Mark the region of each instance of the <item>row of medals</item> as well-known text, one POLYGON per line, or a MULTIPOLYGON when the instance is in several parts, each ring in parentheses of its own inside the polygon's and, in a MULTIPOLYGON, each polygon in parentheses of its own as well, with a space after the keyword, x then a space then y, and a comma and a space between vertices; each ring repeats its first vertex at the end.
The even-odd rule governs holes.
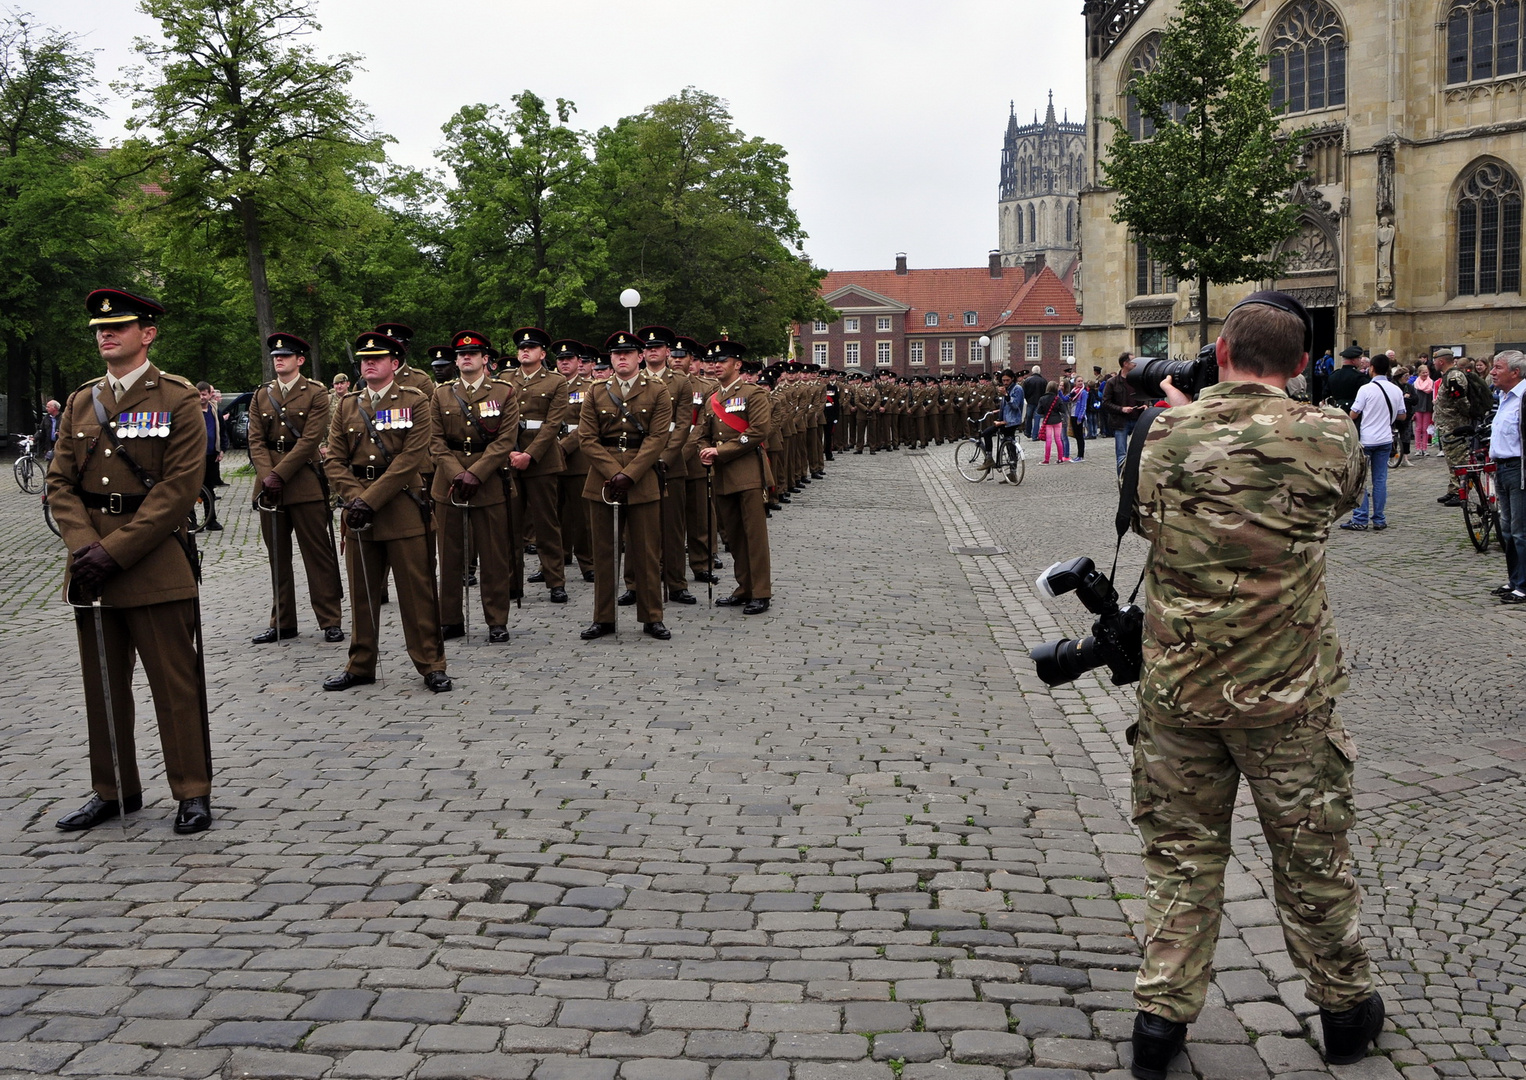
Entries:
POLYGON ((170 432, 169 421, 172 414, 165 412, 125 413, 112 425, 116 430, 118 435, 124 438, 157 437, 166 437, 170 432))

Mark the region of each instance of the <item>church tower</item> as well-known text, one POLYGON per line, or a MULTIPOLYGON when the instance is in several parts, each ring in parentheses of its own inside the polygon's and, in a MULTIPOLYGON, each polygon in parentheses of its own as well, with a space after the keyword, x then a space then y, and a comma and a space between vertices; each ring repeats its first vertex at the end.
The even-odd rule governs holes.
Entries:
POLYGON ((1067 113, 1061 120, 1056 118, 1051 90, 1044 120, 1035 115, 1033 124, 1019 125, 1015 115, 1015 104, 1009 115, 1002 156, 999 203, 999 247, 1003 266, 1020 266, 1040 253, 1055 272, 1060 275, 1080 252, 1079 193, 1085 182, 1085 122, 1069 122, 1067 113))

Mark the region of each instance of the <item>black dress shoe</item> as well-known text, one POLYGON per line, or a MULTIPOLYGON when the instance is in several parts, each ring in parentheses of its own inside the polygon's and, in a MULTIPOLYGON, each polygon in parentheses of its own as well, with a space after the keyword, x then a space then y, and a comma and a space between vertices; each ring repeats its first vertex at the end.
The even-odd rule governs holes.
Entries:
MULTIPOLYGON (((712 560, 713 570, 721 570, 725 569, 725 564, 718 558, 712 560)), ((727 550, 730 550, 728 546, 727 550)))
POLYGON ((616 623, 593 622, 579 634, 583 640, 593 640, 606 635, 614 633, 616 629, 616 623))
POLYGON ((864 453, 864 451, 861 447, 854 450, 854 453, 860 455, 864 453))
POLYGON ((524 554, 529 555, 535 555, 538 553, 536 545, 533 543, 527 543, 524 548, 524 554))
POLYGON ((820 479, 825 477, 825 473, 821 471, 813 471, 811 475, 813 478, 820 479))
POLYGON ((657 621, 644 624, 643 629, 643 633, 660 640, 667 640, 671 638, 671 632, 661 621, 657 621))
POLYGON ((469 575, 467 583, 468 587, 477 587, 479 583, 478 584, 477 574, 473 573, 469 575))
POLYGON ((323 630, 324 641, 329 643, 344 642, 346 635, 342 628, 338 627, 328 627, 323 630))
POLYGON ((715 606, 722 607, 741 607, 751 602, 751 598, 737 595, 733 595, 720 598, 714 601, 715 606))
POLYGON ((568 595, 564 587, 554 587, 549 590, 549 602, 559 604, 568 603, 568 595))
POLYGON ((782 494, 778 496, 778 503, 783 504, 788 504, 792 502, 790 495, 786 494, 782 494))
POLYGON ((743 607, 743 615, 751 615, 761 613, 768 611, 770 607, 770 600, 767 598, 758 598, 746 602, 743 607))
POLYGON ((590 570, 582 571, 582 577, 585 582, 593 582, 595 577, 594 571, 590 570))
POLYGON ((223 531, 224 527, 221 523, 214 521, 206 523, 203 527, 204 531, 223 531))
POLYGON ((488 643, 504 643, 510 641, 510 635, 505 626, 490 626, 488 636, 488 643))
POLYGON ((1183 1049, 1188 1025, 1171 1021, 1151 1013, 1140 1011, 1136 1014, 1132 1035, 1133 1057, 1131 1072, 1139 1080, 1165 1080, 1170 1063, 1183 1049))
POLYGON ((1365 1057, 1371 1044, 1381 1032, 1385 1015, 1384 1003, 1378 993, 1374 992, 1370 997, 1351 1009, 1338 1013, 1321 1008, 1320 1016, 1325 1042, 1324 1056, 1327 1063, 1334 1065, 1354 1064, 1365 1057))
POLYGON ((617 604, 620 606, 630 606, 635 604, 637 600, 634 590, 626 589, 617 597, 617 604))
MULTIPOLYGON (((58 819, 56 823, 57 828, 66 831, 78 831, 92 828, 104 822, 118 817, 121 809, 117 800, 104 800, 97 794, 92 794, 90 800, 78 809, 71 812, 58 819)), ((142 795, 127 795, 124 800, 126 811, 130 813, 140 810, 142 806, 142 795)))
POLYGON ((668 599, 672 602, 676 602, 684 604, 697 604, 697 598, 691 592, 686 589, 681 589, 670 591, 668 599))
POLYGON ((375 678, 357 675, 347 671, 331 677, 323 681, 323 689, 327 691, 340 691, 349 689, 353 686, 371 684, 375 683, 375 678))
POLYGON ((184 835, 201 832, 209 828, 212 821, 210 798, 205 795, 180 801, 178 810, 173 827, 175 833, 184 835))
POLYGON ((538 570, 527 576, 526 580, 531 583, 544 583, 545 577, 543 570, 538 570))
POLYGON ((251 638, 253 644, 265 644, 284 639, 292 639, 298 637, 298 630, 294 628, 284 628, 278 631, 276 627, 270 627, 251 638))
POLYGON ((440 628, 441 634, 443 640, 451 640, 463 637, 465 634, 465 629, 464 624, 442 624, 440 628))
POLYGON ((720 579, 716 574, 699 571, 695 571, 693 576, 695 581, 710 584, 718 584, 720 579))
POLYGON ((425 686, 434 693, 448 692, 453 689, 452 681, 444 671, 428 672, 424 677, 425 686))

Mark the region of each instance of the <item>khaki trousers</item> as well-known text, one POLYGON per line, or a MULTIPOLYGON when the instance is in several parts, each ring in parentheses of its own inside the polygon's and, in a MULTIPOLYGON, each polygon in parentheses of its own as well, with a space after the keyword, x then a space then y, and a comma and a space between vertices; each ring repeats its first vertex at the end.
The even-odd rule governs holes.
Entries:
POLYGON ((465 508, 436 500, 434 513, 439 559, 439 597, 440 623, 446 625, 465 624, 464 594, 465 586, 463 575, 469 554, 476 556, 481 607, 488 626, 507 626, 513 570, 509 547, 508 509, 504 503, 465 508), (470 554, 466 541, 467 513, 470 517, 470 554))
POLYGON ((574 556, 581 572, 585 573, 593 568, 593 562, 588 501, 582 497, 582 490, 586 480, 586 474, 564 474, 558 477, 558 514, 564 550, 564 564, 568 553, 574 556))
POLYGON ((103 799, 112 800, 142 793, 134 735, 135 712, 132 691, 135 656, 142 660, 154 704, 166 774, 172 795, 177 801, 211 794, 210 750, 201 712, 202 689, 199 683, 194 637, 195 601, 189 599, 131 608, 101 607, 108 672, 124 792, 116 791, 93 611, 76 608, 76 626, 85 694, 92 790, 103 799))
POLYGON ((350 674, 375 678, 381 605, 388 569, 392 570, 397 611, 402 624, 408 654, 420 675, 445 670, 446 664, 439 624, 436 590, 429 559, 430 536, 424 535, 388 540, 371 540, 362 533, 349 532, 346 553, 352 608, 352 629, 347 670, 350 674))
POLYGON ((295 631, 298 621, 291 552, 293 533, 302 556, 312 610, 320 628, 340 627, 343 622, 343 594, 337 558, 329 529, 331 512, 327 502, 309 502, 281 506, 277 512, 259 511, 262 534, 270 561, 279 580, 279 595, 272 604, 269 626, 295 631))
POLYGON ((712 570, 711 562, 718 554, 718 540, 713 523, 715 519, 707 497, 706 479, 702 474, 698 479, 691 477, 686 480, 687 552, 690 566, 695 574, 712 570))
MULTIPOLYGON (((625 567, 632 575, 638 618, 643 623, 662 621, 663 613, 660 560, 661 556, 661 526, 659 502, 653 501, 620 506, 621 530, 623 534, 625 567)), ((585 499, 590 505, 594 555, 595 587, 594 622, 611 623, 616 621, 616 580, 614 576, 614 535, 613 508, 604 502, 585 499)))
MULTIPOLYGON (((544 584, 547 589, 565 586, 565 557, 558 505, 558 486, 560 478, 554 475, 530 476, 520 475, 517 479, 519 520, 523 529, 532 532, 541 569, 544 575, 544 584)), ((517 546, 522 551, 523 536, 517 546)))
POLYGON ((763 492, 758 488, 732 494, 716 496, 716 509, 729 542, 738 584, 734 595, 750 599, 771 599, 771 568, 766 515, 763 492))

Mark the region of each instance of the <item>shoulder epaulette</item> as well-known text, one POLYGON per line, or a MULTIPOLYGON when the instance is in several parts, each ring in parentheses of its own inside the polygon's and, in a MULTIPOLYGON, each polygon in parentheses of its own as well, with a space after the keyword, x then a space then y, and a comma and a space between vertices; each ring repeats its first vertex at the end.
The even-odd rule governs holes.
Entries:
POLYGON ((405 393, 413 393, 422 397, 427 397, 421 389, 405 385, 396 385, 395 388, 399 391, 405 393))
POLYGON ((193 391, 198 390, 196 384, 181 376, 166 372, 161 370, 160 375, 162 380, 168 381, 182 386, 193 391))
POLYGON ((107 376, 104 375, 88 380, 75 388, 75 391, 71 392, 71 398, 77 392, 94 386, 106 380, 107 376))

